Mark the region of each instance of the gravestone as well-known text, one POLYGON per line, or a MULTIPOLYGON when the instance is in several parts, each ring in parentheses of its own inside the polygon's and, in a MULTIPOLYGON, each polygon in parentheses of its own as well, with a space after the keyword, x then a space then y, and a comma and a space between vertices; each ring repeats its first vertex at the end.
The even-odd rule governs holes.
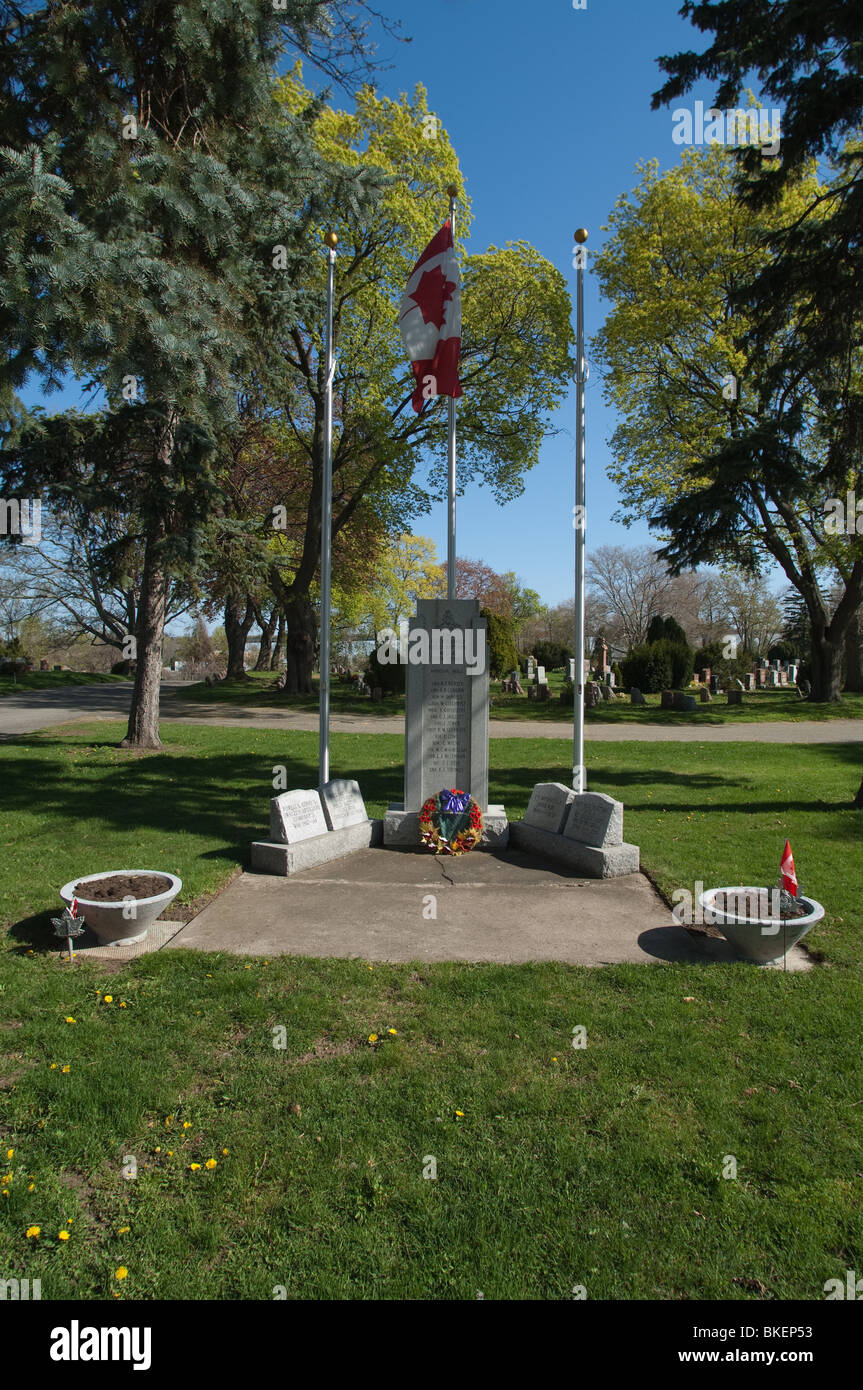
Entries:
POLYGON ((645 705, 646 701, 642 692, 639 688, 632 686, 630 692, 630 696, 631 704, 636 705, 645 705))
POLYGON ((367 821, 368 817, 359 786, 355 780, 345 779, 332 779, 324 785, 320 792, 321 803, 328 830, 336 830, 367 821))
POLYGON ((661 709, 670 709, 674 708, 674 696, 673 692, 664 689, 661 693, 661 709))
POLYGON ((745 687, 743 683, 740 679, 735 679, 735 685, 736 689, 740 691, 744 691, 745 687))
POLYGON ((599 684, 593 681, 588 681, 584 688, 584 703, 586 708, 593 708, 599 704, 601 698, 599 684))
POLYGON ((754 673, 750 672, 744 677, 746 690, 750 692, 755 690, 756 679, 754 673))
POLYGON ((417 612, 411 620, 406 682, 404 802, 389 806, 384 826, 385 845, 420 848, 419 813, 425 801, 446 789, 467 791, 482 810, 484 822, 483 847, 504 847, 509 834, 503 807, 488 805, 489 674, 486 623, 477 600, 418 599, 417 612))
POLYGON ((574 790, 559 783, 542 783, 534 786, 524 819, 524 823, 555 834, 561 833, 571 804, 575 796, 574 790))
POLYGON ((536 671, 536 675, 535 679, 537 684, 541 685, 547 683, 546 671, 544 665, 538 665, 536 671))
POLYGON ((599 848, 622 845, 623 841, 623 804, 602 793, 585 792, 574 797, 568 811, 563 831, 565 838, 599 848))
POLYGON ((294 790, 282 793, 270 800, 270 838, 272 843, 294 844, 320 834, 326 834, 328 828, 324 815, 319 792, 310 790, 294 790))
POLYGON ((679 691, 674 691, 672 697, 672 708, 676 711, 681 712, 692 711, 696 709, 697 705, 696 699, 694 695, 690 695, 679 691))
POLYGON ((735 689, 727 691, 727 705, 741 705, 742 703, 743 691, 735 689))
POLYGON ((528 680, 533 681, 535 674, 535 669, 536 665, 534 657, 527 657, 527 676, 528 680))
POLYGON ((602 699, 606 702, 614 702, 615 698, 610 685, 606 683, 602 683, 600 687, 602 699))
POLYGON ((706 686, 702 686, 699 691, 699 698, 702 703, 712 703, 712 698, 709 690, 706 686))

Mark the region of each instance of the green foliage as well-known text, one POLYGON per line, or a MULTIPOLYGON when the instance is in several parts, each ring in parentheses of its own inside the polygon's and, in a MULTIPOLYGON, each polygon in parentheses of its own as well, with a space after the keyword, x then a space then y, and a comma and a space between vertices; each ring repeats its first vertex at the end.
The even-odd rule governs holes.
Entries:
POLYGON ((572 654, 571 645, 547 640, 543 640, 534 644, 534 654, 538 665, 544 666, 547 672, 560 669, 566 667, 568 659, 572 654))
POLYGON ((366 680, 372 689, 379 687, 387 693, 404 693, 406 688, 406 665, 400 663, 381 663, 376 648, 369 655, 366 671, 366 680))
POLYGON ((491 678, 496 679, 507 676, 510 671, 518 669, 519 662, 515 642, 515 631, 513 622, 485 608, 480 611, 487 621, 487 657, 491 678))
POLYGON ((673 616, 662 617, 661 615, 655 615, 649 623, 646 638, 647 643, 657 642, 666 639, 673 643, 686 644, 687 640, 685 632, 673 616))

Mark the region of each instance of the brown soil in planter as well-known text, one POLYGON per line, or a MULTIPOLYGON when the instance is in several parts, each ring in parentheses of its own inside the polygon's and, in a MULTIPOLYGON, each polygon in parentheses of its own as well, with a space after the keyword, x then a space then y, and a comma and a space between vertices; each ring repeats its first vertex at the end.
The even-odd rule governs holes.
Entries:
POLYGON ((161 875, 140 873, 141 874, 115 874, 105 878, 83 880, 76 884, 75 894, 81 898, 101 902, 121 902, 127 898, 141 899, 154 897, 171 889, 171 880, 161 875))
MULTIPOLYGON (((732 895, 729 903, 729 895, 720 893, 716 895, 713 906, 718 910, 730 914, 740 914, 750 905, 752 894, 732 895)), ((794 910, 780 911, 779 920, 784 921, 794 920, 807 915, 810 910, 809 906, 805 906, 800 902, 796 902, 794 910)), ((765 905, 767 910, 766 915, 771 911, 771 897, 767 896, 765 905)))

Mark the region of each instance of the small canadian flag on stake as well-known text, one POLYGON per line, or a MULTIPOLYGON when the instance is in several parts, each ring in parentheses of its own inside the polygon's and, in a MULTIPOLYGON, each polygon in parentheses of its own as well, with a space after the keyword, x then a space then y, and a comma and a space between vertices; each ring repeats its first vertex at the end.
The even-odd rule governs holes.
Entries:
POLYGON ((793 856, 789 841, 786 840, 780 865, 781 879, 781 886, 793 896, 796 897, 798 893, 798 885, 793 856))

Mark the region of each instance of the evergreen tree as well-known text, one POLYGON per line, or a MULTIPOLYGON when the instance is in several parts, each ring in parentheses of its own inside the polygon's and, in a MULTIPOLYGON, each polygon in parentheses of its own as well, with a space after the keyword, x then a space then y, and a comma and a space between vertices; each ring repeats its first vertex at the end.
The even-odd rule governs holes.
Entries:
MULTIPOLYGON (((118 425, 103 420, 89 435, 99 445, 134 436, 140 464, 147 469, 147 519, 137 633, 137 670, 126 743, 158 748, 158 697, 167 582, 178 550, 193 552, 214 497, 212 467, 217 429, 233 413, 237 380, 252 371, 264 377, 274 364, 263 348, 298 315, 301 269, 314 253, 308 234, 324 199, 337 195, 348 216, 362 214, 368 183, 363 168, 338 171, 315 147, 305 109, 275 119, 275 69, 287 50, 310 53, 335 75, 363 56, 362 33, 341 7, 321 0, 283 0, 279 9, 252 0, 98 0, 88 3, 61 2, 47 6, 0 4, 0 122, 6 147, 0 154, 0 350, 0 421, 6 448, 20 446, 13 482, 32 492, 70 484, 64 465, 40 425, 20 410, 14 392, 34 373, 49 389, 71 370, 105 395, 118 425)), ((75 425, 82 447, 89 429, 75 425)))

